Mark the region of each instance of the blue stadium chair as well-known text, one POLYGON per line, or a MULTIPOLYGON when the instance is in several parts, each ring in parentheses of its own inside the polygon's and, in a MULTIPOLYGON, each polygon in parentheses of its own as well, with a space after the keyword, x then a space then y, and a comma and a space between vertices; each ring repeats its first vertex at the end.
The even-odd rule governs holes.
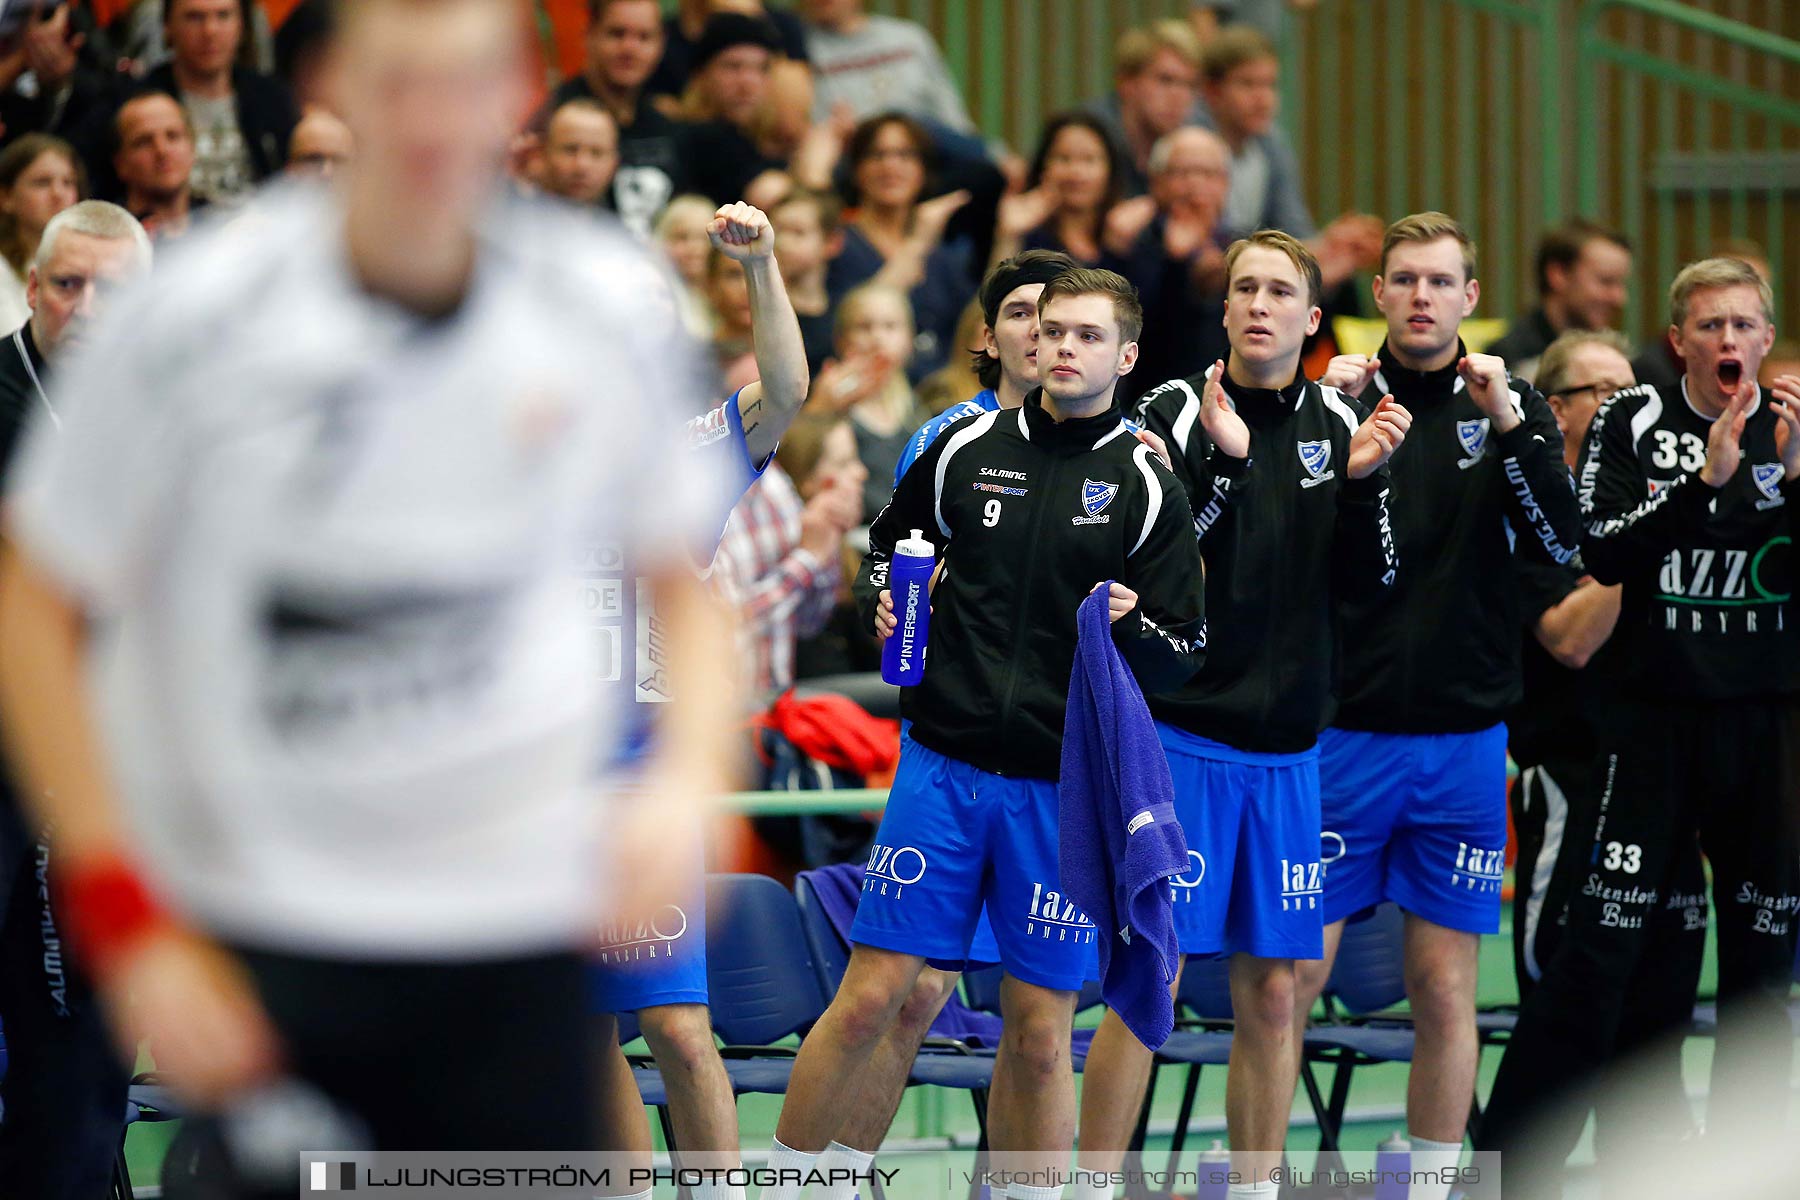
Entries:
MULTIPOLYGON (((152 1074, 141 1074, 129 1084, 119 1148, 115 1157, 110 1195, 113 1200, 133 1200, 133 1188, 124 1151, 125 1140, 131 1126, 140 1122, 152 1123, 182 1119, 183 1114, 168 1089, 152 1074)), ((0 1029, 0 1077, 5 1074, 8 1062, 4 1031, 0 1029)))
POLYGON ((134 1193, 124 1149, 130 1126, 139 1123, 156 1123, 181 1119, 184 1115, 169 1089, 152 1072, 135 1076, 128 1088, 124 1126, 115 1160, 112 1197, 116 1200, 133 1200, 134 1193))
POLYGON ((793 894, 776 881, 762 875, 709 875, 707 882, 707 944, 709 1001, 714 1031, 726 1044, 721 1051, 735 1094, 785 1094, 797 1049, 772 1045, 796 1034, 805 1034, 824 1012, 826 1000, 793 894))
POLYGON ((1177 1028, 1154 1056, 1149 1083, 1129 1151, 1141 1157, 1158 1076, 1163 1065, 1187 1067, 1166 1170, 1173 1174, 1183 1153, 1203 1067, 1228 1065, 1231 1046, 1233 1012, 1229 984, 1229 959, 1187 957, 1177 992, 1177 1028))
MULTIPOLYGON (((964 972, 962 983, 965 1002, 973 1009, 997 1015, 1001 1013, 1000 993, 1004 970, 1001 966, 993 965, 964 972)), ((1071 1055, 1075 1071, 1080 1072, 1083 1068, 1094 1031, 1090 1029, 1076 1029, 1073 1034, 1071 1044, 1071 1055)), ((1076 1011, 1081 1012, 1101 1004, 1100 983, 1089 979, 1077 995, 1076 1011)))
MULTIPOLYGON (((995 1059, 992 1049, 976 1049, 952 1040, 928 1037, 909 1074, 908 1084, 938 1086, 969 1093, 981 1133, 980 1146, 986 1145, 988 1091, 991 1087, 995 1059)), ((828 996, 835 995, 848 964, 849 948, 832 924, 811 882, 803 872, 795 884, 795 899, 821 989, 828 996)))

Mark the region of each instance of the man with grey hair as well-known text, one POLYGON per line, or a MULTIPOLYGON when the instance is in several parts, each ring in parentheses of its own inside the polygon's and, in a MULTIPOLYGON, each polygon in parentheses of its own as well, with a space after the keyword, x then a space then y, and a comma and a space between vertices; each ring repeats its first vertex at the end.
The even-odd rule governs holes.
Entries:
POLYGON ((1149 194, 1117 204, 1108 219, 1107 246, 1129 263, 1128 274, 1140 290, 1146 315, 1139 370, 1126 379, 1141 378, 1139 385, 1125 388, 1135 395, 1163 380, 1196 374, 1227 353, 1224 323, 1225 249, 1231 241, 1221 222, 1231 178, 1230 148, 1218 134, 1205 128, 1183 127, 1159 137, 1149 153, 1149 194))
MULTIPOLYGON (((24 821, 13 791, 10 771, 0 770, 0 1024, 7 1032, 9 1062, 0 1086, 6 1119, 0 1123, 0 1195, 44 1197, 48 1200, 90 1200, 105 1193, 122 1132, 129 1064, 117 1059, 88 981, 66 958, 47 880, 55 872, 49 834, 24 821)), ((150 245, 142 227, 123 207, 87 200, 59 213, 46 227, 26 282, 32 317, 0 343, 0 482, 4 479, 20 431, 27 423, 59 420, 44 387, 54 362, 79 340, 104 291, 149 267, 150 245)))

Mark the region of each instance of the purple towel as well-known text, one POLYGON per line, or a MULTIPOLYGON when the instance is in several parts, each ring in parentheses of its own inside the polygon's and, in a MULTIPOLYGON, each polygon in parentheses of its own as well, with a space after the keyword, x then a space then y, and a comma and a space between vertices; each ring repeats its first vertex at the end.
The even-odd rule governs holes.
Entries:
MULTIPOLYGON (((862 890, 863 867, 849 862, 800 873, 812 886, 847 955, 850 947, 849 935, 862 890)), ((930 1036, 957 1040, 974 1047, 995 1048, 1000 1044, 1001 1021, 998 1016, 970 1009, 954 991, 928 1031, 930 1036)), ((933 962, 942 969, 961 971, 965 965, 933 962)))
POLYGON ((1114 645, 1108 613, 1109 582, 1083 601, 1078 614, 1079 641, 1070 683, 1061 761, 1059 871, 1064 892, 1101 927, 1098 951, 1102 997, 1146 1047, 1157 1049, 1174 1029, 1174 1010, 1168 989, 1180 960, 1169 891, 1162 881, 1188 869, 1187 845, 1173 808, 1173 786, 1166 758, 1139 686, 1114 645))

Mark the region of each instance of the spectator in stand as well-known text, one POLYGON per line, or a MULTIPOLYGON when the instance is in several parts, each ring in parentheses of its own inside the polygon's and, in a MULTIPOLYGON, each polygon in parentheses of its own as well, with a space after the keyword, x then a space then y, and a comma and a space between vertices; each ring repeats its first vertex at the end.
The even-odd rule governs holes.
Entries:
POLYGON ((326 102, 328 81, 326 75, 330 46, 336 30, 333 0, 299 0, 272 36, 275 75, 288 83, 302 113, 326 102))
POLYGON ((1315 8, 1319 0, 1196 0, 1190 7, 1189 21, 1202 44, 1209 43, 1224 25, 1238 24, 1252 26, 1273 41, 1281 37, 1289 21, 1289 13, 1315 8))
POLYGON ((768 100, 772 59, 781 42, 771 23, 763 19, 728 12, 711 18, 694 51, 694 69, 680 103, 680 117, 689 123, 684 151, 692 185, 698 193, 712 197, 744 195, 762 173, 783 170, 787 163, 768 154, 758 140, 768 100))
POLYGON ((286 171, 290 174, 330 179, 349 164, 354 154, 354 136, 348 126, 329 111, 320 108, 307 111, 296 126, 289 147, 286 171))
POLYGON ((619 162, 619 131, 610 113, 595 100, 576 98, 561 103, 550 116, 542 145, 539 183, 543 191, 580 206, 596 208, 610 191, 619 162))
POLYGON ((843 247, 827 274, 832 297, 839 298, 872 281, 895 289, 910 300, 916 333, 911 355, 911 377, 917 380, 943 364, 956 321, 977 283, 973 244, 966 238, 945 236, 952 216, 969 201, 969 192, 961 190, 928 198, 936 148, 923 124, 901 113, 886 113, 863 122, 850 137, 848 149, 852 207, 846 216, 843 247))
POLYGON ((647 83, 664 54, 665 36, 659 0, 590 0, 591 19, 586 40, 586 60, 582 73, 565 81, 553 94, 548 111, 580 96, 597 101, 609 111, 618 129, 619 163, 614 178, 609 201, 629 230, 647 239, 658 216, 675 196, 688 190, 681 126, 652 104, 647 83))
POLYGON ((186 234, 192 213, 205 203, 192 192, 196 144, 188 112, 169 92, 148 90, 123 103, 114 119, 116 149, 111 163, 122 190, 122 202, 155 241, 176 238, 186 234))
POLYGON ((0 330, 10 331, 22 325, 32 314, 26 296, 28 277, 44 230, 51 218, 85 197, 86 176, 75 150, 62 139, 46 134, 26 134, 0 151, 0 254, 9 270, 0 273, 0 330))
POLYGON ((712 17, 722 14, 736 14, 764 19, 773 26, 777 35, 779 52, 788 59, 803 64, 807 62, 806 36, 800 20, 790 12, 772 8, 758 0, 678 0, 676 10, 662 22, 664 48, 646 89, 653 95, 679 96, 684 93, 693 73, 698 70, 697 48, 712 17))
POLYGON ((174 95, 187 111, 194 140, 193 195, 209 204, 241 202, 256 185, 282 169, 299 114, 289 88, 280 81, 235 64, 245 33, 244 11, 238 0, 165 0, 165 34, 172 58, 146 75, 145 85, 174 95))
MULTIPOLYGON (((776 461, 794 482, 802 500, 810 503, 828 487, 850 492, 859 508, 867 469, 861 462, 853 425, 839 415, 803 415, 784 435, 776 453, 776 461)), ((853 525, 849 537, 840 541, 840 561, 844 568, 837 598, 824 627, 797 640, 794 658, 794 679, 801 680, 819 675, 879 670, 880 647, 871 634, 860 630, 849 585, 859 561, 853 525)))
POLYGON ((1385 225, 1368 214, 1342 214, 1319 232, 1303 196, 1295 153, 1275 123, 1279 105, 1279 62, 1273 42, 1252 27, 1225 28, 1203 49, 1201 86, 1206 122, 1222 136, 1232 152, 1231 186, 1223 222, 1233 238, 1264 228, 1279 229, 1305 241, 1321 265, 1323 287, 1327 293, 1349 280, 1356 271, 1376 266, 1385 225))
POLYGON ((1044 129, 1029 173, 1028 190, 1006 197, 1001 203, 992 258, 996 263, 1028 249, 1048 249, 1066 253, 1080 266, 1099 267, 1123 273, 1126 263, 1107 249, 1104 237, 1108 218, 1122 196, 1122 155, 1100 120, 1089 113, 1075 111, 1053 116, 1044 129))
POLYGON ((984 386, 973 365, 972 356, 983 351, 986 320, 978 297, 967 305, 956 326, 949 355, 944 366, 921 381, 917 390, 918 401, 925 410, 935 416, 981 392, 984 386))
POLYGON ((839 417, 805 417, 795 423, 784 436, 775 461, 746 493, 731 515, 714 559, 712 577, 723 596, 741 616, 739 635, 752 668, 753 696, 766 697, 793 684, 795 643, 822 630, 831 616, 844 581, 843 545, 846 534, 860 522, 865 475, 849 422, 839 417))
POLYGON ((1151 195, 1127 200, 1115 208, 1108 229, 1109 244, 1128 263, 1125 273, 1138 286, 1145 313, 1138 366, 1121 384, 1121 396, 1135 397, 1164 381, 1197 375, 1213 362, 1225 358, 1229 349, 1224 329, 1225 253, 1229 243, 1221 221, 1230 183, 1230 151, 1218 134, 1202 128, 1181 128, 1159 139, 1150 156, 1151 195))
POLYGON ((1189 25, 1179 19, 1167 19, 1125 32, 1119 39, 1114 54, 1114 91, 1092 102, 1086 109, 1104 124, 1120 153, 1122 194, 1132 197, 1144 195, 1150 188, 1150 156, 1155 143, 1175 130, 1195 123, 1201 56, 1200 42, 1189 25))
POLYGON ((815 87, 812 71, 803 63, 778 58, 771 65, 767 96, 753 126, 757 146, 768 158, 785 164, 789 179, 782 186, 783 192, 795 182, 807 187, 821 190, 833 187, 833 174, 842 156, 845 138, 855 125, 847 116, 834 123, 814 123, 813 118, 815 87))
POLYGON ((900 18, 867 14, 862 0, 803 0, 801 11, 805 21, 808 51, 818 80, 815 119, 823 121, 839 101, 847 103, 854 118, 862 119, 893 110, 962 133, 972 133, 976 126, 933 38, 921 25, 900 18))
POLYGON ((841 202, 832 193, 794 187, 768 210, 776 233, 776 256, 800 325, 810 374, 816 377, 833 351, 834 330, 827 276, 830 264, 843 246, 841 202))
POLYGON ((858 524, 872 521, 888 501, 898 464, 911 434, 929 417, 919 405, 905 370, 908 354, 914 343, 913 316, 904 294, 889 286, 877 283, 861 286, 843 298, 837 309, 837 339, 841 362, 855 364, 846 375, 832 371, 815 382, 814 397, 818 397, 824 384, 826 403, 848 413, 855 428, 859 456, 869 475, 863 486, 863 509, 858 524))
POLYGON ((665 208, 654 226, 654 238, 680 284, 677 299, 684 325, 696 339, 704 341, 711 337, 715 319, 705 293, 712 246, 708 234, 716 207, 707 198, 689 194, 675 197, 665 208))
POLYGON ((116 104, 115 87, 116 73, 89 42, 84 28, 91 23, 87 10, 65 4, 56 6, 37 6, 23 16, 15 47, 0 58, 0 126, 9 139, 33 132, 53 134, 71 142, 87 155, 96 132, 116 104))
POLYGON ((1538 307, 1518 317, 1505 334, 1488 348, 1488 353, 1505 360, 1512 375, 1530 381, 1535 377, 1537 362, 1547 346, 1568 329, 1601 330, 1618 328, 1627 303, 1633 250, 1622 234, 1580 217, 1566 226, 1549 231, 1540 242, 1535 260, 1539 299, 1538 307))

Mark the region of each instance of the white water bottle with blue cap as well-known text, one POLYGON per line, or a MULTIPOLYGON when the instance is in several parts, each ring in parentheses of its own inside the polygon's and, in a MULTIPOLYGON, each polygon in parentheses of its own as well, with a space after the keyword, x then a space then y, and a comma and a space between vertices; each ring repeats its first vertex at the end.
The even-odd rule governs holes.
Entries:
POLYGON ((921 682, 925 665, 930 613, 930 582, 936 563, 934 545, 923 538, 922 530, 914 529, 909 538, 898 541, 890 564, 889 581, 896 627, 883 646, 881 676, 888 683, 901 686, 915 686, 921 682))

